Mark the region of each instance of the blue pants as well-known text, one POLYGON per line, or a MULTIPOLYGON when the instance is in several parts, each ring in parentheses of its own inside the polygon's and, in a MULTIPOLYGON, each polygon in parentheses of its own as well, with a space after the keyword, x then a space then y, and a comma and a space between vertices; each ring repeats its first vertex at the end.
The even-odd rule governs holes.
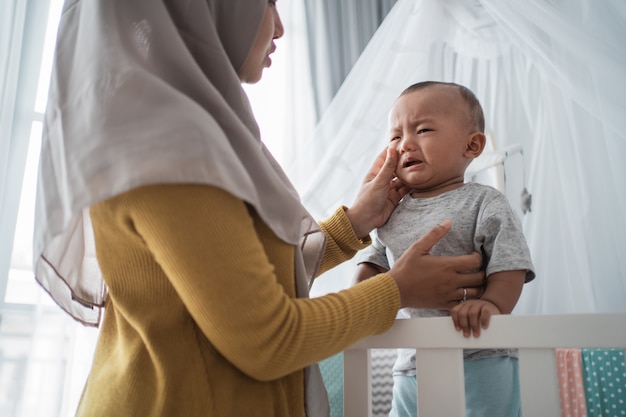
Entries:
MULTIPOLYGON (((509 357, 495 357, 464 362, 466 405, 466 417, 521 417, 521 403, 519 389, 518 366, 518 359, 509 357)), ((394 381, 392 403, 392 407, 389 417, 417 417, 417 385, 415 376, 394 375, 394 381)))

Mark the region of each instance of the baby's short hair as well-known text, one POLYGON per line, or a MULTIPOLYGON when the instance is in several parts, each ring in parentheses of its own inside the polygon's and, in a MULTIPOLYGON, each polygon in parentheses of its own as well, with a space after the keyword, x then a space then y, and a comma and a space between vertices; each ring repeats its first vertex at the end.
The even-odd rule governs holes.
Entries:
POLYGON ((471 121, 476 129, 484 134, 485 126, 484 115, 482 107, 479 101, 473 92, 468 88, 462 85, 450 82, 428 81, 424 81, 413 84, 405 89, 400 95, 401 96, 415 91, 438 87, 452 87, 456 88, 467 105, 471 121))

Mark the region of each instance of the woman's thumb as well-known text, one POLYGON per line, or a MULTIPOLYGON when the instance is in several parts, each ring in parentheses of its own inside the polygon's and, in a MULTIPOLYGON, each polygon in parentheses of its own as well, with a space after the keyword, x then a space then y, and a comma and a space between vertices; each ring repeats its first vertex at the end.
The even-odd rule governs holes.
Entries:
POLYGON ((391 181, 395 176, 395 171, 397 163, 397 155, 396 151, 392 147, 388 147, 387 150, 385 160, 383 165, 378 174, 378 177, 386 181, 384 182, 391 181))

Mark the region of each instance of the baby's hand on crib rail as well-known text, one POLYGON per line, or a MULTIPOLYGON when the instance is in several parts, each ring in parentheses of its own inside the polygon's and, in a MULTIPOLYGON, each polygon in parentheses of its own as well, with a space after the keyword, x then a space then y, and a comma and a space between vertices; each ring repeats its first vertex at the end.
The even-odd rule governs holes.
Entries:
POLYGON ((470 336, 479 337, 482 329, 488 328, 491 315, 501 314, 500 309, 494 304, 489 301, 479 299, 477 300, 468 300, 459 304, 451 309, 451 316, 456 330, 463 332, 464 337, 469 338, 470 336))

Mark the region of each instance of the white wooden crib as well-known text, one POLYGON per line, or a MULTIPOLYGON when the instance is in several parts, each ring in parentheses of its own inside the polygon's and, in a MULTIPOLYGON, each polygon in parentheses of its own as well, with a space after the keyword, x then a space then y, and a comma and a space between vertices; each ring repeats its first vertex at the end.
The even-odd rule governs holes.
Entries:
POLYGON ((420 417, 465 417, 465 402, 462 348, 518 348, 522 409, 524 417, 557 417, 561 415, 555 348, 613 348, 624 349, 626 345, 626 313, 611 314, 523 315, 493 316, 490 327, 478 338, 467 339, 453 329, 451 318, 419 318, 398 320, 389 331, 381 335, 369 337, 357 343, 344 352, 344 417, 372 417, 370 349, 415 348, 418 372, 418 400, 420 417))

